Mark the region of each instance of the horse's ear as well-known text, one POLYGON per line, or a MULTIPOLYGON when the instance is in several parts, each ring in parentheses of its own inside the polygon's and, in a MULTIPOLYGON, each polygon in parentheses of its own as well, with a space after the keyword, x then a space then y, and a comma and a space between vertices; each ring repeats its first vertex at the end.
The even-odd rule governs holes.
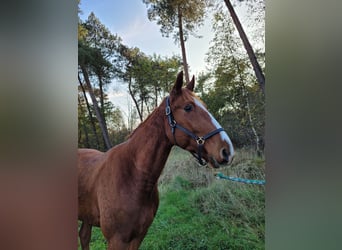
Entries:
POLYGON ((182 71, 178 73, 176 81, 172 89, 172 93, 175 94, 179 94, 181 91, 181 89, 183 85, 183 71, 182 71))
POLYGON ((187 85, 186 88, 190 90, 191 91, 193 91, 195 83, 195 77, 194 74, 191 80, 187 85))

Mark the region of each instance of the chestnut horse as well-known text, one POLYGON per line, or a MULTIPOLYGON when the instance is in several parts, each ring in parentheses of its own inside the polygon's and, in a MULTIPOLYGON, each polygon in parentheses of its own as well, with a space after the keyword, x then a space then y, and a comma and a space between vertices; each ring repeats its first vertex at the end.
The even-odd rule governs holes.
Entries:
POLYGON ((217 167, 221 164, 229 164, 232 160, 234 152, 232 144, 228 136, 215 119, 207 110, 204 103, 193 93, 194 83, 194 78, 182 89, 184 73, 180 72, 170 94, 130 136, 127 141, 116 146, 104 153, 91 149, 78 149, 78 217, 82 222, 79 234, 82 250, 89 249, 92 225, 100 227, 108 243, 108 249, 114 250, 131 249, 138 249, 152 222, 157 211, 159 202, 157 185, 158 179, 163 169, 173 145, 177 145, 193 154, 201 164, 208 162, 212 167, 217 167))

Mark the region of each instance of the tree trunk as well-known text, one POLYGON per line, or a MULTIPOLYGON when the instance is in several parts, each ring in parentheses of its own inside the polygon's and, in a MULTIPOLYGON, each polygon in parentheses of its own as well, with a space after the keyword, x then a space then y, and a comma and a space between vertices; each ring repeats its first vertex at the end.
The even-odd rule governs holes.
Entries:
MULTIPOLYGON (((89 148, 90 146, 88 132, 87 128, 83 121, 84 120, 81 120, 81 124, 85 134, 85 143, 84 143, 86 148, 89 148)), ((78 95, 78 104, 80 108, 80 113, 81 111, 83 117, 84 114, 85 113, 79 97, 78 95)), ((82 130, 80 128, 79 130, 79 136, 78 141, 80 144, 82 130)))
POLYGON ((150 115, 150 110, 147 100, 147 98, 144 98, 146 110, 148 115, 149 113, 150 115))
POLYGON ((98 78, 100 90, 100 103, 101 107, 100 109, 104 124, 107 130, 106 114, 105 113, 104 94, 103 87, 102 77, 100 73, 98 73, 98 78))
POLYGON ((104 101, 103 86, 102 79, 100 75, 98 75, 99 84, 100 90, 100 102, 101 108, 100 106, 102 116, 104 120, 105 124, 106 122, 105 118, 104 105, 104 101))
POLYGON ((127 115, 128 123, 128 127, 129 125, 128 129, 129 131, 133 131, 134 124, 136 119, 135 118, 135 114, 133 109, 133 105, 130 104, 132 103, 128 103, 128 117, 127 115))
POLYGON ((154 86, 155 102, 154 107, 157 108, 158 106, 158 87, 156 86, 154 86))
POLYGON ((98 120, 103 137, 105 145, 105 147, 107 150, 111 148, 112 147, 111 143, 109 139, 108 131, 103 118, 101 114, 101 112, 98 106, 98 103, 96 99, 90 82, 88 73, 84 65, 80 65, 84 78, 85 81, 88 88, 89 94, 92 100, 96 116, 98 120))
POLYGON ((94 120, 91 110, 90 105, 88 99, 86 95, 85 88, 84 90, 83 84, 78 74, 78 77, 79 83, 83 93, 87 108, 90 120, 92 127, 93 133, 95 137, 96 145, 99 149, 100 145, 100 144, 94 120))
POLYGON ((263 93, 264 95, 265 93, 265 78, 256 57, 252 47, 247 37, 239 20, 231 3, 230 0, 224 0, 232 18, 235 25, 238 31, 248 55, 252 65, 261 89, 263 93))
POLYGON ((141 117, 141 121, 143 121, 143 117, 144 113, 143 111, 144 107, 143 104, 144 106, 144 99, 141 93, 140 100, 140 107, 141 117))
POLYGON ((138 103, 134 96, 133 92, 131 88, 132 80, 131 76, 129 79, 129 83, 128 85, 129 89, 129 93, 132 98, 137 110, 139 117, 139 118, 142 123, 143 119, 142 114, 140 111, 138 103))
POLYGON ((251 127, 251 129, 253 133, 255 138, 256 150, 257 154, 260 155, 260 150, 259 146, 260 142, 259 137, 254 126, 254 124, 252 118, 250 106, 248 96, 248 94, 245 88, 245 86, 243 86, 243 96, 245 97, 246 101, 247 111, 249 120, 251 127))
POLYGON ((180 7, 180 5, 178 5, 178 21, 179 35, 181 48, 183 64, 185 76, 186 83, 189 83, 189 73, 187 61, 186 54, 184 38, 182 20, 182 13, 180 7))

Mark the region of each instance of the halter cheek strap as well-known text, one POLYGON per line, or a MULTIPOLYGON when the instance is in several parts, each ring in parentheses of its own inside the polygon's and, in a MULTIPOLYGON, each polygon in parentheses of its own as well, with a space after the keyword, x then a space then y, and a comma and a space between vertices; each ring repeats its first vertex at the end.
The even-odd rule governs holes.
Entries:
POLYGON ((178 145, 175 135, 175 129, 177 128, 184 132, 184 133, 188 135, 195 140, 198 146, 198 148, 197 155, 193 154, 194 156, 202 166, 206 164, 206 162, 203 162, 202 157, 201 157, 205 141, 216 134, 219 133, 224 130, 223 128, 219 128, 201 137, 198 136, 193 133, 187 129, 178 124, 173 117, 170 105, 170 99, 168 95, 166 98, 166 104, 165 113, 167 117, 174 139, 175 145, 178 145))

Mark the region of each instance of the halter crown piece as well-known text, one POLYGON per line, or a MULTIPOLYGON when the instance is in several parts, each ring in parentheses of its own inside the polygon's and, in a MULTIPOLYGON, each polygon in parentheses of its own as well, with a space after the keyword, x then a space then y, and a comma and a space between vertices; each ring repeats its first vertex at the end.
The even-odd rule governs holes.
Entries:
POLYGON ((206 140, 218 133, 225 130, 223 128, 219 128, 201 137, 198 136, 193 133, 187 129, 178 124, 173 117, 170 105, 170 98, 168 95, 166 98, 166 104, 165 113, 167 117, 169 125, 170 125, 171 131, 173 135, 175 144, 178 145, 176 140, 175 133, 175 129, 177 128, 179 129, 188 135, 195 140, 198 146, 198 149, 197 154, 193 153, 192 152, 193 155, 198 161, 201 165, 206 165, 206 162, 203 161, 201 156, 202 154, 204 144, 206 140))

